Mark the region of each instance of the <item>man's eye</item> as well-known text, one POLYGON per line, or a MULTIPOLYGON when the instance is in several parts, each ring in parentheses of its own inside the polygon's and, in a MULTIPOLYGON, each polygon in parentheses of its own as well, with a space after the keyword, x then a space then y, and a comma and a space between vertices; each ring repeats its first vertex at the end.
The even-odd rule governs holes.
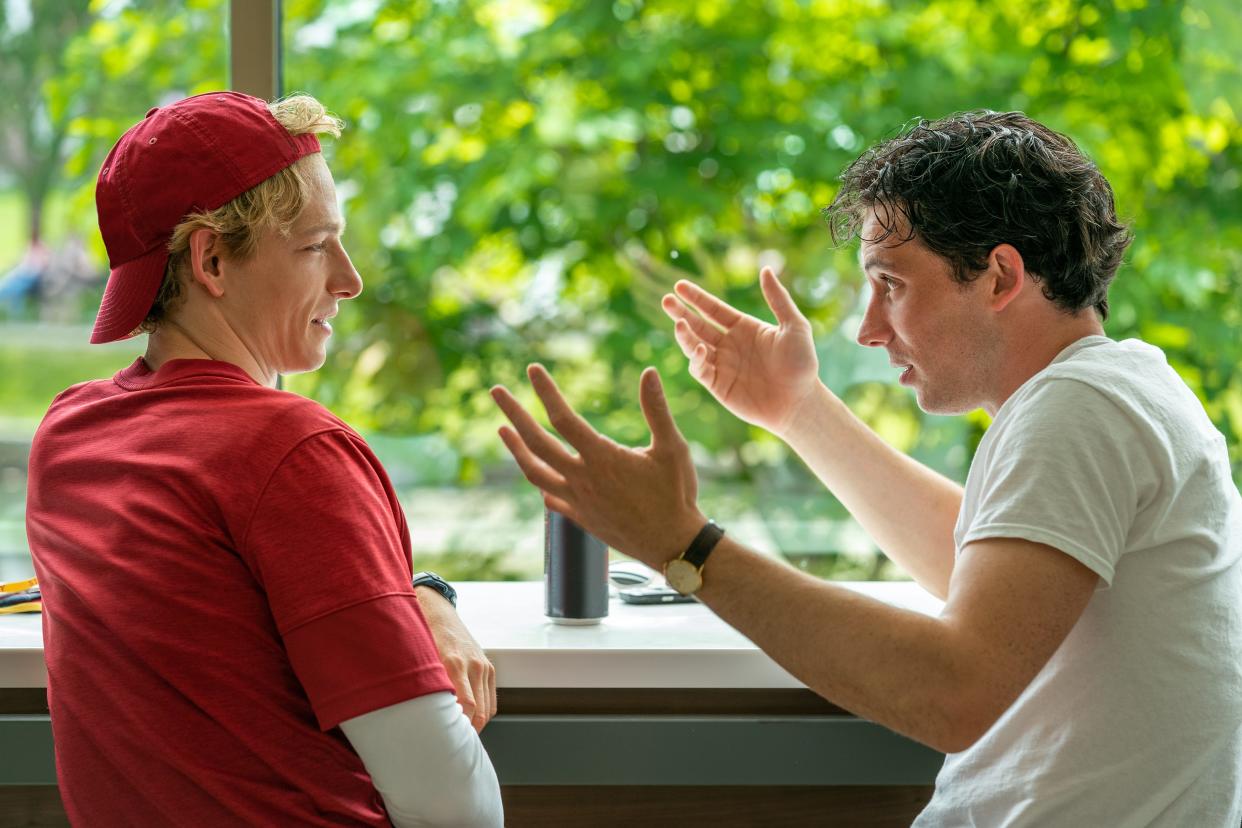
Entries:
POLYGON ((323 243, 317 243, 309 246, 305 249, 316 252, 322 252, 325 246, 323 243))

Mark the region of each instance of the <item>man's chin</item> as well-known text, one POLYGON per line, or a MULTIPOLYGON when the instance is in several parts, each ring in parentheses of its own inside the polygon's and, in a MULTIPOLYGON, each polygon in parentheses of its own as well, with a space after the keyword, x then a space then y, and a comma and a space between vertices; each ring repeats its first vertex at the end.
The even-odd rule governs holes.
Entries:
POLYGON ((915 387, 916 400, 919 407, 924 413, 941 416, 956 416, 969 413, 980 407, 980 403, 973 403, 959 397, 947 397, 935 394, 924 385, 920 385, 915 387))
POLYGON ((289 375, 313 372, 322 367, 326 361, 326 351, 313 356, 309 356, 305 359, 290 363, 282 368, 280 372, 281 375, 289 375))

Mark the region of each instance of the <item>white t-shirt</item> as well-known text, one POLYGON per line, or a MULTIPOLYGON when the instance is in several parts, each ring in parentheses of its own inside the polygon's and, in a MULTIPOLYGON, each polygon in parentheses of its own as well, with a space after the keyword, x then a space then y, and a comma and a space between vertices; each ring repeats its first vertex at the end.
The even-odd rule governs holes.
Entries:
POLYGON ((973 540, 1016 536, 1058 548, 1100 575, 1099 586, 1065 641, 1016 701, 974 746, 946 758, 931 802, 915 826, 1066 826, 1238 828, 1242 812, 1242 501, 1232 480, 1224 439, 1158 349, 1135 340, 1120 342, 1091 335, 1070 345, 1006 401, 982 440, 969 472, 955 536, 957 550, 973 540))

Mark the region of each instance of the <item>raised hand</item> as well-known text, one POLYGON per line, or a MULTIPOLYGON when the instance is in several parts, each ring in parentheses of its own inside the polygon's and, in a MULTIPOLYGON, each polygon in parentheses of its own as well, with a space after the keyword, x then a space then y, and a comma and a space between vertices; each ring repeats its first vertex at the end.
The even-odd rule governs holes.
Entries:
POLYGON ((781 435, 795 418, 800 404, 811 397, 818 381, 818 364, 810 324, 770 268, 763 268, 759 279, 764 298, 775 315, 777 326, 740 312, 688 280, 675 283, 674 294, 664 295, 661 308, 674 320, 675 337, 683 353, 690 359, 690 374, 710 391, 727 409, 742 419, 781 435))
POLYGON ((531 365, 527 374, 556 431, 578 452, 574 454, 547 432, 503 386, 495 386, 490 394, 514 427, 501 426, 499 434, 528 480, 542 491, 546 507, 565 515, 615 549, 658 569, 685 549, 706 521, 697 506, 697 478, 687 445, 671 416, 657 371, 649 367, 640 378, 640 404, 653 436, 649 447, 627 448, 598 433, 570 407, 543 366, 531 365))

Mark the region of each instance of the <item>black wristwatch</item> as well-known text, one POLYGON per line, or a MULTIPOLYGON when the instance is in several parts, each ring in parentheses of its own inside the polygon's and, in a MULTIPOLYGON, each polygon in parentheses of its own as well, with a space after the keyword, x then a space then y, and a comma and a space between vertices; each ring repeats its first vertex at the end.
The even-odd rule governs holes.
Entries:
POLYGON ((444 597, 455 609, 457 605, 457 592, 449 583, 439 576, 433 573, 425 571, 413 574, 412 587, 426 586, 434 590, 444 597))
POLYGON ((664 569, 665 579, 669 586, 681 594, 688 596, 697 592, 702 587, 702 569, 707 559, 725 532, 721 527, 712 520, 708 520, 681 556, 666 562, 664 569))

